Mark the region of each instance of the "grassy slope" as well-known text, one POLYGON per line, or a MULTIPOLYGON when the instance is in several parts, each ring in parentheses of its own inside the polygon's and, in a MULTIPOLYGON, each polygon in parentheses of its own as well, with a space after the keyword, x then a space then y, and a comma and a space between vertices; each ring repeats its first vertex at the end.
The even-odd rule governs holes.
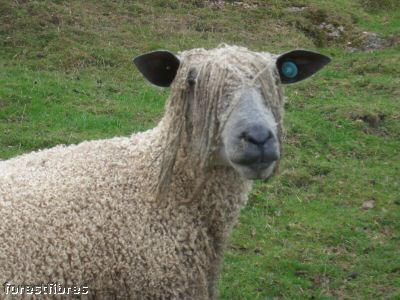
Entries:
POLYGON ((150 87, 133 68, 130 61, 134 55, 157 48, 165 48, 176 51, 194 47, 211 47, 223 42, 245 45, 253 49, 279 52, 298 47, 315 49, 316 45, 323 46, 320 51, 333 57, 332 64, 312 79, 287 88, 286 122, 287 134, 285 153, 280 175, 267 182, 258 182, 233 234, 225 256, 225 263, 219 286, 222 299, 400 299, 400 185, 400 109, 399 46, 371 53, 347 53, 342 47, 349 41, 357 45, 360 31, 371 30, 387 37, 400 34, 400 9, 394 1, 384 0, 386 7, 392 5, 389 11, 378 10, 375 0, 354 1, 340 0, 258 1, 258 9, 241 9, 229 5, 222 9, 211 9, 202 5, 202 1, 147 1, 145 5, 134 1, 0 1, 0 157, 4 159, 22 153, 63 143, 76 143, 82 140, 129 134, 153 126, 161 116, 168 91, 150 87), (331 42, 322 35, 317 26, 323 21, 345 25, 346 33, 343 38, 331 42), (308 13, 289 13, 286 6, 310 6, 308 13), (375 207, 369 210, 361 210, 362 202, 374 199, 375 207))

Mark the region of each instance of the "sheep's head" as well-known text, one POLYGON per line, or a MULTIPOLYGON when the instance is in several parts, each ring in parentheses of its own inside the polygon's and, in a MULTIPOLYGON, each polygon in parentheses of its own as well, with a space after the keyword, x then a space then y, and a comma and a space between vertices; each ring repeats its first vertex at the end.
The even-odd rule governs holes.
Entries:
MULTIPOLYGON (((157 51, 148 53, 135 58, 134 62, 143 75, 153 84, 165 87, 172 85, 172 93, 166 115, 174 122, 170 142, 171 146, 176 140, 176 134, 184 138, 186 150, 203 166, 228 165, 247 179, 267 178, 271 175, 281 155, 282 119, 284 100, 280 84, 295 83, 308 77, 315 73, 331 60, 327 57, 318 53, 302 50, 296 50, 277 56, 266 53, 253 52, 241 47, 223 46, 212 50, 196 49, 183 52, 178 57, 167 51, 157 51)), ((182 147, 182 143, 175 145, 182 147)))

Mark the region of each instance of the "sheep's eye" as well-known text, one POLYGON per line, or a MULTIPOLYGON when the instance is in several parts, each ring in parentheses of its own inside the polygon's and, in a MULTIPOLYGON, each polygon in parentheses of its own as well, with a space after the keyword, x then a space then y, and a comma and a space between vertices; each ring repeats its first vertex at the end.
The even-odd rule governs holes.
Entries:
POLYGON ((196 70, 192 68, 189 72, 187 77, 187 81, 188 85, 192 87, 193 86, 196 84, 197 75, 197 71, 196 70))

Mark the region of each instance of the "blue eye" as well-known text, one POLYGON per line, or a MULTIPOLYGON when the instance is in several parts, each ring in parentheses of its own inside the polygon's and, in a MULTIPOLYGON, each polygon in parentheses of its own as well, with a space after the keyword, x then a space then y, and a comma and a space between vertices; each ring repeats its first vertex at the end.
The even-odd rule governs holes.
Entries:
POLYGON ((281 67, 281 71, 284 76, 289 78, 293 78, 297 76, 298 72, 298 68, 297 68, 296 64, 290 61, 287 61, 283 63, 281 67))

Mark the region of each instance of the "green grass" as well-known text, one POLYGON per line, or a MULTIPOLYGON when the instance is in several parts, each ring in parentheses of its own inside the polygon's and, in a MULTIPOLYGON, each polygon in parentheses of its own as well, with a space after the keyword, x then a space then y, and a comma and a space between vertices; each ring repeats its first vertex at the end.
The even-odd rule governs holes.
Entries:
POLYGON ((197 47, 213 47, 222 42, 245 45, 255 50, 282 52, 296 47, 314 49, 332 57, 332 63, 312 79, 287 88, 285 151, 280 174, 269 181, 257 183, 228 244, 219 286, 221 299, 400 299, 400 102, 400 46, 400 8, 396 0, 330 1, 326 0, 244 1, 259 5, 254 9, 242 9, 228 3, 223 9, 212 9, 204 5, 204 1, 48 1, 0 1, 0 158, 5 159, 27 152, 60 144, 78 143, 83 140, 125 135, 152 127, 160 119, 169 91, 155 88, 146 83, 131 64, 132 56, 160 47, 176 51, 197 47), (346 44, 359 45, 361 31, 372 31, 393 41, 393 47, 373 52, 347 52, 346 44), (327 38, 317 26, 324 21, 345 27, 346 33, 338 39, 327 38), (292 13, 286 9, 291 6, 308 6, 303 13, 292 13), (374 199, 375 207, 368 210, 362 209, 363 202, 374 199))

